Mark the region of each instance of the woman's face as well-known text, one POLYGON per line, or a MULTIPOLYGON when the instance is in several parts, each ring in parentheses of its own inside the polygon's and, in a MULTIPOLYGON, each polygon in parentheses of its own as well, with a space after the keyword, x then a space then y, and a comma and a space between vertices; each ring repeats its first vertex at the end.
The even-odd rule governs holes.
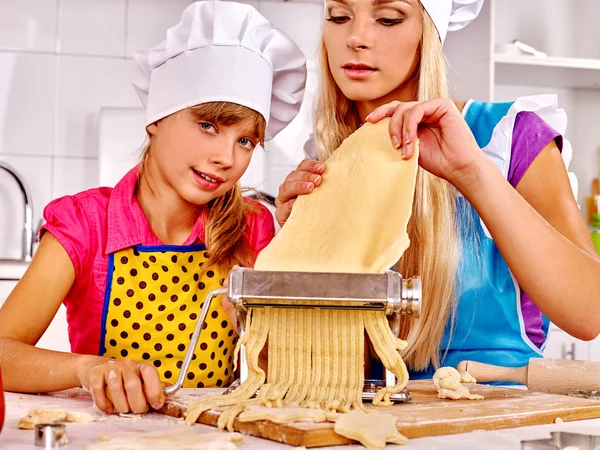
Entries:
POLYGON ((323 28, 323 40, 327 52, 329 65, 333 78, 345 96, 353 101, 370 103, 373 108, 393 100, 409 101, 415 99, 417 81, 414 76, 418 67, 419 58, 418 51, 422 35, 422 26, 421 7, 418 0, 327 0, 325 21, 323 28))

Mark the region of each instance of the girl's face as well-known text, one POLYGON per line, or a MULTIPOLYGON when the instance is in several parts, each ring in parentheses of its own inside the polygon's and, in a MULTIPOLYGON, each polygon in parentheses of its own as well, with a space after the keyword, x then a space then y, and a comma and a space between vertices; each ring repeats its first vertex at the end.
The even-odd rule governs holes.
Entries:
POLYGON ((323 28, 323 41, 327 52, 330 71, 336 83, 346 97, 353 101, 371 103, 373 108, 393 100, 407 101, 415 99, 417 81, 415 77, 419 60, 419 46, 422 35, 421 7, 418 0, 327 0, 325 21, 323 28))
POLYGON ((173 114, 147 127, 152 141, 149 158, 154 160, 155 173, 188 203, 195 205, 204 205, 228 191, 237 183, 249 165, 254 149, 260 141, 252 125, 242 122, 232 125, 204 122, 196 118, 190 110, 186 109, 173 114))

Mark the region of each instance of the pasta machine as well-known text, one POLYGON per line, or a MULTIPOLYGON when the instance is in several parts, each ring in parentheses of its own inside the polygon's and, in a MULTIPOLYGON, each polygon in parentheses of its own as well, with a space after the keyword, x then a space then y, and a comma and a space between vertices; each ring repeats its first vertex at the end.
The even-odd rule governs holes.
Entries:
MULTIPOLYGON (((202 310, 194 331, 176 383, 164 389, 166 394, 174 393, 182 386, 199 339, 201 331, 212 302, 217 296, 226 295, 235 307, 242 335, 248 308, 272 307, 291 308, 319 308, 382 311, 388 316, 392 332, 398 337, 400 329, 400 315, 407 315, 415 318, 419 317, 421 309, 421 281, 419 277, 403 278, 399 273, 391 271, 379 274, 365 274, 261 271, 237 267, 230 272, 228 280, 228 287, 213 290, 207 294, 202 310)), ((363 392, 363 400, 372 400, 377 391, 382 387, 395 385, 395 375, 386 369, 385 380, 366 380, 363 392)), ((239 353, 240 379, 230 386, 230 391, 246 379, 248 375, 245 350, 243 345, 239 353)), ((406 401, 411 398, 406 388, 403 392, 391 396, 392 401, 406 401)))

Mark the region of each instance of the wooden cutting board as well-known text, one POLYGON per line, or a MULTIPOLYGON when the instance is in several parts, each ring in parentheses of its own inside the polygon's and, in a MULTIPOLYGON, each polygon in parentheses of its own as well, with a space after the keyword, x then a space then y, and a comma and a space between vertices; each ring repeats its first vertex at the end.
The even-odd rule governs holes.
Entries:
MULTIPOLYGON (((484 395, 485 399, 477 401, 467 400, 454 401, 438 399, 434 386, 430 381, 410 381, 408 387, 413 399, 409 402, 388 407, 377 407, 367 406, 381 412, 396 415, 399 432, 410 438, 463 433, 478 430, 491 430, 541 424, 549 424, 560 418, 565 421, 600 418, 600 401, 565 396, 531 392, 519 389, 484 385, 471 386, 471 393, 484 395)), ((236 421, 235 426, 236 431, 296 446, 314 447, 349 444, 354 442, 334 433, 333 424, 298 423, 278 424, 267 421, 244 423, 236 421)), ((181 417, 188 404, 203 394, 194 395, 179 395, 171 398, 159 412, 174 417, 181 417)), ((220 412, 211 410, 202 414, 198 422, 209 425, 216 426, 220 412)))

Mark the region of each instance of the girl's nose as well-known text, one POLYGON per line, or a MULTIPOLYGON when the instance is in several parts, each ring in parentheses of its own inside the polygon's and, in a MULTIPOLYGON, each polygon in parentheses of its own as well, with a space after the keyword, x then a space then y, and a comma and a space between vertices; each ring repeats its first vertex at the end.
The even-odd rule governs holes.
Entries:
POLYGON ((232 167, 234 163, 234 151, 236 143, 234 139, 224 138, 218 142, 214 149, 212 149, 211 155, 209 159, 212 163, 221 167, 227 169, 232 167))

